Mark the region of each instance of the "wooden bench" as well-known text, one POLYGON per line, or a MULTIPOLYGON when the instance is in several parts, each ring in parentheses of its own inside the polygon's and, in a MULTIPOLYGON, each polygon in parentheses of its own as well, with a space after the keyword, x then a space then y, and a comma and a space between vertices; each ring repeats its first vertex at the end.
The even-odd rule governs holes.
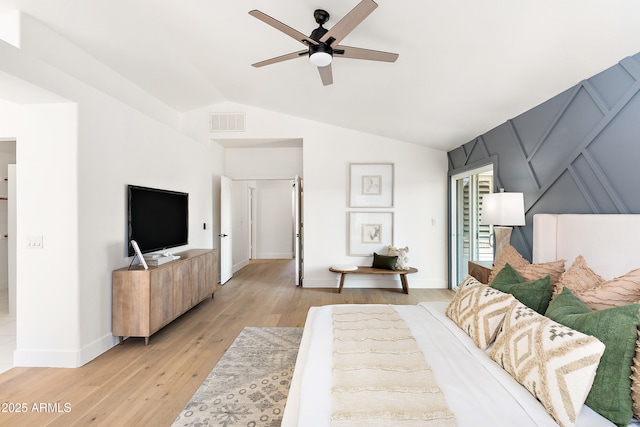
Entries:
POLYGON ((357 269, 341 269, 332 267, 328 270, 341 274, 339 289, 339 293, 342 293, 346 274, 381 274, 385 275, 396 274, 400 276, 401 283, 405 294, 409 294, 409 288, 406 275, 409 274, 416 273, 418 270, 412 267, 406 270, 392 270, 375 268, 368 266, 358 266, 357 269))

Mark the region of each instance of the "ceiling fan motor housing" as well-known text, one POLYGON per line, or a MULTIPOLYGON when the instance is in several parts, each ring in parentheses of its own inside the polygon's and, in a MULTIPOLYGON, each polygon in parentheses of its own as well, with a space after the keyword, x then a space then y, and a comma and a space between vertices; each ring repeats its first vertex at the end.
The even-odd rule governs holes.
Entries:
POLYGON ((319 67, 323 67, 329 65, 332 61, 333 53, 333 49, 328 44, 320 42, 318 45, 309 45, 309 53, 310 61, 315 65, 319 67))
POLYGON ((333 56, 333 49, 328 44, 320 42, 318 45, 310 45, 309 48, 309 56, 319 52, 326 53, 332 56, 333 56))

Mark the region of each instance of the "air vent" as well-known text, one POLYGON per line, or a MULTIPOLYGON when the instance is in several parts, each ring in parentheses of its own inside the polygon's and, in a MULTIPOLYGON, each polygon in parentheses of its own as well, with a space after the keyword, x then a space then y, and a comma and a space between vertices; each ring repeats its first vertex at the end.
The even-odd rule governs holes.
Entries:
POLYGON ((222 112, 218 113, 211 113, 210 122, 210 132, 242 132, 246 131, 245 125, 246 123, 246 113, 235 113, 222 112))

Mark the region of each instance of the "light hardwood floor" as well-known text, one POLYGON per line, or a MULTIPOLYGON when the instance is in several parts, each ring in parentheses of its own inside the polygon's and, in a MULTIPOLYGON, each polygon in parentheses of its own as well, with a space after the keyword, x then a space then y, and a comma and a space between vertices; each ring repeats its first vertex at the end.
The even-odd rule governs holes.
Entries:
POLYGON ((144 339, 130 338, 82 367, 74 369, 36 368, 14 368, 0 375, 0 425, 5 426, 170 426, 190 398, 244 326, 280 326, 303 327, 309 307, 329 304, 350 303, 372 303, 413 304, 426 300, 448 301, 453 295, 452 291, 412 289, 408 296, 399 289, 349 289, 347 282, 341 295, 334 289, 317 289, 299 288, 294 285, 294 265, 292 260, 258 260, 241 270, 226 284, 217 291, 214 299, 208 299, 151 337, 149 346, 144 346, 144 339), (25 409, 27 413, 15 413, 19 409, 25 409))

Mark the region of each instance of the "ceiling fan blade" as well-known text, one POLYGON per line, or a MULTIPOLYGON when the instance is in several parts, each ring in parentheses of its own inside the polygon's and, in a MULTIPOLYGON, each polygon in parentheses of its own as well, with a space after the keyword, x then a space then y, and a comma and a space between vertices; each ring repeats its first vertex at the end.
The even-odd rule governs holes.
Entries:
POLYGON ((372 0, 363 0, 357 5, 346 15, 320 38, 320 41, 331 45, 334 43, 338 43, 345 37, 369 15, 372 11, 376 9, 378 5, 372 0))
POLYGON ((321 79, 324 86, 329 85, 333 83, 332 71, 331 64, 326 65, 328 66, 321 67, 317 67, 320 74, 321 79))
POLYGON ((334 48, 334 56, 338 56, 346 58, 390 62, 395 62, 399 56, 399 54, 373 50, 339 45, 334 48))
POLYGON ((311 44, 316 45, 319 43, 302 33, 271 17, 258 10, 253 10, 248 13, 253 16, 278 30, 286 34, 304 44, 308 45, 311 44))
POLYGON ((253 67, 260 67, 288 60, 298 58, 302 56, 308 55, 308 50, 304 50, 295 52, 276 57, 256 63, 252 64, 253 67))

